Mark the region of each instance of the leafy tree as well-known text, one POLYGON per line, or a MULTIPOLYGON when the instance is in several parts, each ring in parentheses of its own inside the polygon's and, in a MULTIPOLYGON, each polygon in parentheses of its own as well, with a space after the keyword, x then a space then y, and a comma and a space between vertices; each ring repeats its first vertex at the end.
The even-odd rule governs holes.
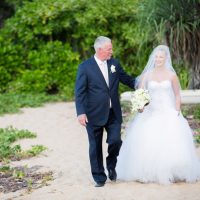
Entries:
POLYGON ((1 60, 0 61, 0 72, 2 75, 0 81, 0 91, 37 92, 46 92, 50 93, 63 92, 73 93, 74 84, 77 66, 80 61, 92 56, 94 52, 93 47, 93 43, 96 37, 100 35, 105 35, 111 37, 113 41, 115 53, 115 57, 119 58, 126 69, 131 74, 136 75, 140 69, 142 60, 137 55, 137 48, 140 42, 139 40, 136 14, 137 10, 137 0, 126 0, 122 1, 118 0, 113 1, 107 0, 103 1, 83 0, 72 1, 68 0, 44 0, 42 1, 38 0, 30 1, 26 0, 22 5, 18 6, 16 13, 13 17, 7 20, 5 26, 0 32, 0 44, 3 48, 0 51, 1 60))
POLYGON ((11 18, 7 19, 5 25, 0 31, 0 91, 5 92, 9 91, 16 92, 29 92, 64 93, 73 97, 73 91, 77 66, 80 61, 92 56, 94 52, 93 47, 93 43, 96 37, 100 35, 105 35, 112 38, 114 46, 114 56, 120 60, 125 70, 134 76, 141 72, 147 60, 149 53, 154 45, 161 43, 167 43, 170 47, 176 62, 175 67, 179 74, 183 88, 187 87, 188 81, 188 75, 185 66, 189 67, 191 80, 190 87, 199 88, 199 51, 198 46, 199 36, 198 32, 199 28, 199 14, 198 10, 195 6, 199 6, 196 0, 167 1, 161 0, 144 1, 132 0, 103 0, 78 0, 74 1, 68 0, 4 0, 3 2, 13 6, 15 13, 11 18))

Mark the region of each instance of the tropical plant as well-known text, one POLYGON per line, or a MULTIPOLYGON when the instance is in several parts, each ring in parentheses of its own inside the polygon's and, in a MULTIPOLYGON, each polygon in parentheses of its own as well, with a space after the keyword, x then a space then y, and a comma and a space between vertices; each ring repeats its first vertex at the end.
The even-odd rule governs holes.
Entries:
POLYGON ((157 0, 147 1, 145 0, 141 2, 140 11, 142 18, 147 21, 148 29, 148 37, 151 35, 157 41, 161 43, 165 43, 170 46, 173 56, 178 63, 184 61, 185 68, 189 69, 189 77, 190 75, 189 84, 189 88, 193 88, 196 89, 200 88, 200 32, 199 33, 200 27, 200 4, 199 0, 171 0, 167 1, 163 0, 157 0))

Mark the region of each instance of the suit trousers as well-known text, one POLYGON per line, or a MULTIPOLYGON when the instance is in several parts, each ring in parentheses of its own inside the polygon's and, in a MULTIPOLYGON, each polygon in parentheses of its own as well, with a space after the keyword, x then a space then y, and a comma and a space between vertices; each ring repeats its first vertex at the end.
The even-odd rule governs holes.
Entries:
POLYGON ((107 138, 106 142, 108 143, 108 155, 106 158, 106 165, 108 170, 111 169, 115 169, 117 161, 117 157, 119 154, 120 148, 122 144, 121 135, 121 123, 118 122, 116 117, 112 108, 111 108, 109 112, 109 115, 108 120, 105 125, 102 126, 98 126, 93 124, 88 123, 86 127, 88 135, 89 143, 89 155, 90 159, 91 171, 94 181, 100 183, 104 183, 107 179, 107 177, 105 173, 103 162, 103 156, 102 145, 103 133, 104 129, 106 130, 107 134, 107 138))

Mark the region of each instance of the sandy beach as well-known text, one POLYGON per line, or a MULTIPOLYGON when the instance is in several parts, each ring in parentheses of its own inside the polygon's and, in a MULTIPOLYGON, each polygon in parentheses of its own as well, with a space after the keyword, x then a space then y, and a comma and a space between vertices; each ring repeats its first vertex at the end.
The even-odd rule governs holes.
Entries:
MULTIPOLYGON (((27 193, 24 189, 13 193, 0 194, 0 200, 56 200, 200 200, 200 182, 192 184, 184 183, 170 184, 172 185, 145 184, 134 182, 119 182, 113 183, 108 180, 104 188, 95 188, 93 180, 91 176, 90 171, 88 152, 88 142, 86 130, 78 124, 76 117, 74 101, 67 103, 58 103, 46 104, 45 106, 36 108, 24 108, 22 113, 4 115, 0 117, 0 128, 11 126, 18 129, 27 129, 37 134, 37 138, 33 139, 24 139, 19 142, 23 149, 27 149, 32 145, 41 144, 47 147, 49 149, 38 156, 30 159, 12 162, 10 166, 27 165, 28 167, 39 166, 41 171, 45 171, 52 170, 54 173, 54 180, 50 182, 50 185, 34 190, 30 193, 27 193)), ((104 143, 104 159, 106 155, 107 146, 105 142, 106 136, 105 132, 104 143)), ((196 149, 200 158, 200 148, 196 149)))

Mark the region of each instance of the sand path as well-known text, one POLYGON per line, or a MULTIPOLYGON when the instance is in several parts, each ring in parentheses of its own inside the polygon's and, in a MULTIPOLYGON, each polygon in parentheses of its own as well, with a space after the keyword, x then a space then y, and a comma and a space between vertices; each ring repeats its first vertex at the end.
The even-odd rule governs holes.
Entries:
MULTIPOLYGON (((112 183, 108 181, 104 188, 95 188, 90 172, 88 153, 88 144, 87 135, 85 129, 79 125, 76 119, 74 102, 69 103, 61 103, 47 104, 43 107, 35 108, 27 108, 23 109, 23 113, 17 114, 7 115, 0 117, 0 127, 6 127, 11 125, 16 128, 21 129, 27 129, 38 134, 36 139, 28 139, 19 141, 23 148, 27 148, 35 144, 42 144, 49 149, 37 157, 21 161, 13 162, 12 165, 14 166, 27 164, 29 168, 36 165, 41 166, 41 170, 53 170, 55 179, 49 185, 35 190, 29 194, 24 191, 18 191, 14 193, 0 194, 0 200, 6 200, 10 199, 19 200, 93 200, 200 200, 200 182, 193 184, 180 183, 167 186, 164 186, 156 184, 144 184, 133 182, 120 182, 112 183)), ((106 153, 106 145, 104 140, 104 158, 106 153)), ((200 149, 197 149, 199 156, 200 154, 200 149)))

